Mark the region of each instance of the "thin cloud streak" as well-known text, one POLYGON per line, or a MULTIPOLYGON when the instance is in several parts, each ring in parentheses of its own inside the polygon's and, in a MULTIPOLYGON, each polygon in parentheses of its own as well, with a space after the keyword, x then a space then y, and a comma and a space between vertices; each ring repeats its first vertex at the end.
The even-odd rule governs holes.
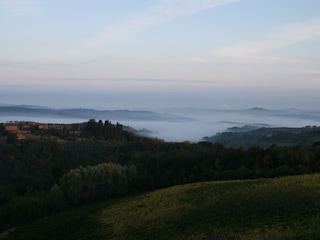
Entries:
POLYGON ((159 0, 158 3, 152 6, 144 12, 130 17, 124 21, 124 22, 108 26, 105 29, 95 36, 91 38, 86 40, 70 50, 71 53, 75 54, 80 52, 83 50, 90 48, 98 47, 108 42, 116 42, 125 39, 146 28, 157 25, 170 20, 181 16, 195 14, 202 11, 222 5, 237 2, 241 0, 159 0))
POLYGON ((313 19, 306 23, 294 24, 278 28, 273 32, 266 35, 265 39, 244 43, 237 46, 224 48, 217 51, 216 50, 216 54, 223 57, 236 58, 246 58, 258 55, 272 50, 302 42, 318 39, 320 38, 320 17, 318 17, 313 19))
POLYGON ((63 78, 59 80, 74 81, 98 81, 102 82, 106 81, 111 82, 156 82, 161 83, 161 82, 180 83, 196 83, 213 84, 218 82, 216 81, 212 81, 198 80, 194 80, 174 79, 157 79, 131 78, 63 78))
POLYGON ((184 62, 196 63, 201 64, 205 64, 210 63, 210 59, 202 57, 187 57, 180 59, 184 62))
POLYGON ((268 65, 276 65, 280 64, 282 65, 298 63, 303 62, 299 59, 291 58, 271 57, 261 56, 254 55, 250 56, 249 55, 243 56, 245 55, 238 55, 240 56, 235 56, 227 58, 227 62, 236 63, 246 64, 255 65, 267 64, 268 65))
POLYGON ((319 69, 315 70, 307 69, 305 69, 298 72, 303 75, 316 76, 320 76, 320 71, 319 69))
POLYGON ((240 0, 160 0, 159 3, 151 8, 151 14, 156 14, 163 17, 164 22, 165 20, 185 15, 194 14, 201 11, 222 5, 239 1, 240 0))
POLYGON ((64 62, 53 61, 41 62, 36 61, 32 62, 31 61, 27 62, 21 61, 22 62, 16 61, 10 61, 12 62, 6 61, 1 61, 0 59, 0 69, 5 68, 24 69, 37 69, 53 67, 72 67, 76 66, 76 65, 64 62))
POLYGON ((3 6, 11 12, 17 15, 35 15, 41 13, 42 9, 41 2, 40 4, 39 0, 0 0, 0 7, 1 5, 3 6))

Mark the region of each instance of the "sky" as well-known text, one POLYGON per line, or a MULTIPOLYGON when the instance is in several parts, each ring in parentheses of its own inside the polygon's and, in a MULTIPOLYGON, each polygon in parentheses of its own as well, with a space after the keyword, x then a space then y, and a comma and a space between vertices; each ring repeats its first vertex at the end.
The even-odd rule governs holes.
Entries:
POLYGON ((288 108, 319 109, 320 93, 320 0, 314 0, 125 0, 94 0, 90 1, 68 0, 0 0, 0 104, 20 104, 37 105, 58 108, 69 108, 73 107, 103 109, 160 109, 181 107, 222 108, 238 108, 263 107, 277 109, 288 108))

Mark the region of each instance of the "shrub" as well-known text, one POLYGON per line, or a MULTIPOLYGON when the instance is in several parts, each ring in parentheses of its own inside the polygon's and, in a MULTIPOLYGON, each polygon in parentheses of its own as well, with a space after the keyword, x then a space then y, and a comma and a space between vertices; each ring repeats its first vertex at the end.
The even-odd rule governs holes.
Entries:
POLYGON ((45 200, 47 205, 48 209, 55 212, 61 211, 67 208, 67 199, 66 197, 60 188, 56 183, 51 189, 47 196, 45 200))
POLYGON ((132 173, 134 172, 129 169, 118 164, 110 163, 102 163, 95 166, 80 167, 80 168, 70 170, 70 171, 61 178, 60 184, 62 192, 67 196, 72 205, 77 205, 86 202, 90 202, 96 200, 100 200, 115 196, 126 194, 128 191, 128 178, 127 174, 130 174, 129 178, 133 179, 132 173))
POLYGON ((1 220, 5 223, 11 223, 9 222, 18 223, 22 223, 37 217, 41 217, 47 214, 47 207, 44 198, 36 197, 16 197, 18 198, 14 198, 12 202, 11 202, 5 206, 3 211, 1 211, 1 220))

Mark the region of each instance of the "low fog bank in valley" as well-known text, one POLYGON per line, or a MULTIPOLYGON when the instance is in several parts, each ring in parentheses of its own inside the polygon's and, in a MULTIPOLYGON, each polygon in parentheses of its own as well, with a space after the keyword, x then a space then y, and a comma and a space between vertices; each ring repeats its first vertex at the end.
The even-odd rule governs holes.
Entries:
POLYGON ((112 122, 118 122, 125 126, 129 126, 138 130, 149 130, 149 136, 165 140, 171 142, 179 142, 187 140, 194 142, 200 141, 205 137, 210 137, 221 132, 228 131, 228 128, 250 126, 257 127, 299 127, 320 125, 320 111, 291 109, 279 110, 272 110, 260 108, 255 108, 238 110, 222 109, 180 108, 161 110, 163 111, 142 111, 114 110, 116 111, 85 109, 56 109, 27 106, 1 106, 0 117, 0 122, 19 121, 33 121, 45 123, 74 123, 85 122, 90 119, 103 120, 109 120, 112 122))
POLYGON ((186 119, 182 121, 163 121, 159 122, 141 121, 124 121, 124 125, 129 125, 137 129, 141 129, 145 128, 153 132, 152 136, 169 141, 181 141, 188 140, 194 142, 200 141, 207 136, 212 136, 218 133, 226 131, 230 128, 235 127, 243 127, 248 125, 256 127, 302 127, 307 126, 320 125, 320 112, 313 111, 291 110, 270 110, 258 108, 252 108, 254 109, 238 110, 222 110, 200 109, 178 109, 166 110, 170 113, 185 117, 186 119))

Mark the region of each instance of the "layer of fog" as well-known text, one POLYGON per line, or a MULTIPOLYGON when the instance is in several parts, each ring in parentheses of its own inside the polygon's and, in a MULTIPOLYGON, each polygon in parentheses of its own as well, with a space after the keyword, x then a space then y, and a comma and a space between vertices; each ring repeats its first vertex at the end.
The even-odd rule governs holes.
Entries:
POLYGON ((187 140, 194 142, 201 141, 204 137, 209 136, 209 137, 233 127, 242 127, 248 125, 253 125, 259 127, 303 127, 307 126, 320 125, 320 112, 303 111, 295 110, 281 110, 271 111, 258 109, 248 110, 217 110, 195 109, 176 109, 168 111, 190 119, 189 121, 163 122, 165 121, 159 122, 141 121, 137 122, 131 121, 124 121, 123 124, 131 126, 137 129, 147 129, 153 132, 153 136, 167 141, 181 142, 187 140))
MULTIPOLYGON (((288 110, 268 110, 262 109, 240 110, 222 110, 181 108, 179 109, 168 109, 164 112, 180 116, 176 120, 170 121, 150 121, 146 120, 140 121, 109 119, 100 119, 103 120, 111 120, 114 124, 118 121, 123 125, 132 127, 138 130, 146 129, 152 132, 151 137, 157 138, 172 142, 181 142, 187 140, 194 142, 200 141, 207 136, 209 137, 233 127, 242 127, 248 125, 252 125, 266 127, 302 127, 312 125, 320 126, 320 112, 316 111, 288 110)), ((33 121, 45 123, 76 123, 89 121, 88 119, 70 118, 55 118, 43 116, 44 117, 16 116, 0 116, 0 122, 17 121, 33 121)))

